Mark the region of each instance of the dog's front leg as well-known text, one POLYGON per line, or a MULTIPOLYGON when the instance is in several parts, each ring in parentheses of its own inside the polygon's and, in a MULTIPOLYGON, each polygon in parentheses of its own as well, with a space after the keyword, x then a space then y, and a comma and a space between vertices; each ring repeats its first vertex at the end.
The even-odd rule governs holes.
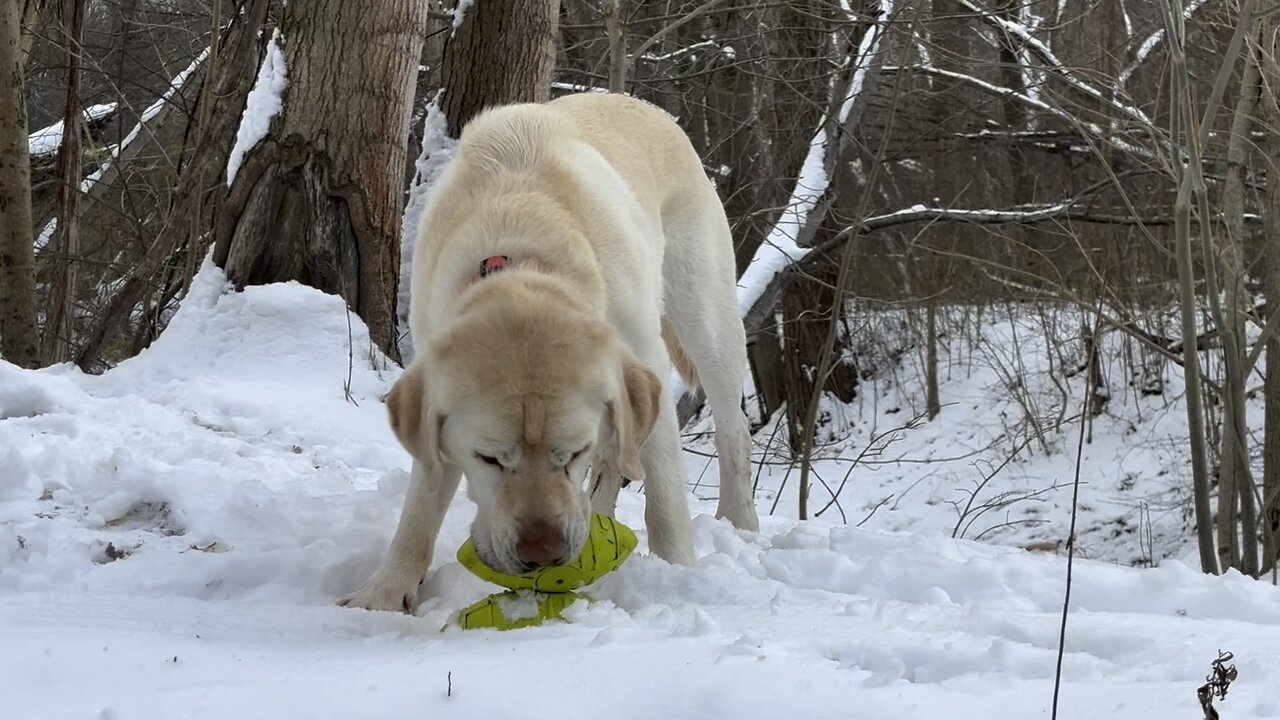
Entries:
POLYGON ((398 611, 412 614, 416 606, 418 588, 433 558, 434 546, 446 512, 459 486, 461 471, 457 466, 445 463, 438 473, 430 473, 419 461, 413 460, 411 479, 397 528, 386 557, 370 579, 355 591, 338 599, 338 605, 373 610, 398 611))

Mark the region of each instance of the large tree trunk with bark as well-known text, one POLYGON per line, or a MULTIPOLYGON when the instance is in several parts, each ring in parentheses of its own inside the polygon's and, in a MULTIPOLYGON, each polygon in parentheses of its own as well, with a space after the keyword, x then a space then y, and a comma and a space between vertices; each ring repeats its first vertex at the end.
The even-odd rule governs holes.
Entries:
POLYGON ((7 0, 0 6, 0 107, 5 109, 0 115, 0 352, 8 361, 23 367, 35 367, 38 350, 36 319, 33 246, 32 241, 30 179, 26 104, 23 83, 24 54, 22 47, 23 4, 7 0))
POLYGON ((250 150, 233 180, 218 221, 215 260, 238 288, 293 279, 342 296, 367 324, 374 344, 396 360, 395 321, 403 176, 414 84, 423 41, 427 4, 405 1, 366 3, 355 0, 291 0, 280 26, 287 83, 280 111, 266 137, 250 150))
POLYGON ((486 107, 517 102, 544 102, 550 98, 550 85, 555 66, 559 10, 559 0, 484 0, 470 6, 446 47, 442 70, 444 86, 442 105, 448 121, 448 134, 457 139, 467 122, 486 107))

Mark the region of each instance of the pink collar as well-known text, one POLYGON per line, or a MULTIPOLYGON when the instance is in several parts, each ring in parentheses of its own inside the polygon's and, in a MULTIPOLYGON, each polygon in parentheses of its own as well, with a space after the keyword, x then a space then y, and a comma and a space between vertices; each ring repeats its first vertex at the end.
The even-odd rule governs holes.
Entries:
POLYGON ((511 261, 510 256, 500 255, 486 258, 481 262, 479 271, 470 277, 467 284, 468 287, 472 285, 491 274, 507 268, 511 261))

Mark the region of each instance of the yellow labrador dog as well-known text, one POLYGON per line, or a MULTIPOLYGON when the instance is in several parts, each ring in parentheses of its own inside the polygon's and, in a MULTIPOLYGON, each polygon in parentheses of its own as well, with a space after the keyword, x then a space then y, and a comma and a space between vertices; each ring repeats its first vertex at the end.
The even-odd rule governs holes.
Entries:
POLYGON ((455 155, 433 190, 416 240, 410 321, 417 354, 387 397, 391 426, 412 457, 411 482, 388 554, 371 578, 338 604, 375 610, 412 611, 446 511, 464 474, 478 511, 470 532, 482 561, 510 574, 575 559, 586 538, 591 511, 612 515, 622 477, 644 481, 649 549, 669 562, 692 565, 694 557, 674 404, 664 384, 673 362, 690 384, 700 381, 715 419, 720 475, 718 514, 740 529, 759 530, 750 484, 748 427, 739 404, 746 359, 744 328, 738 315, 732 242, 724 211, 689 140, 668 115, 652 105, 620 95, 580 94, 545 103, 503 106, 481 114, 465 128, 455 155))

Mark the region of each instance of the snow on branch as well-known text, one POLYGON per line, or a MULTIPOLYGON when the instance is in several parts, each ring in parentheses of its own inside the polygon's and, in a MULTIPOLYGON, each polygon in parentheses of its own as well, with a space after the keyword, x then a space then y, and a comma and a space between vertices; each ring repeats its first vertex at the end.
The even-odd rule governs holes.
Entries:
POLYGON ((686 47, 681 47, 662 54, 656 54, 646 53, 635 58, 650 62, 662 62, 682 58, 690 55, 694 55, 700 51, 710 49, 720 52, 733 53, 730 48, 722 48, 719 42, 715 40, 705 40, 686 47))
POLYGON ((604 93, 609 93, 608 87, 598 87, 576 83, 572 83, 559 81, 551 82, 551 89, 575 93, 583 93, 587 92, 604 93))
MULTIPOLYGON (((1117 81, 1118 87, 1124 87, 1132 76, 1148 58, 1153 50, 1162 42, 1165 36, 1166 31, 1163 27, 1151 33, 1139 46, 1135 53, 1132 61, 1120 72, 1117 81)), ((1191 0, 1183 10, 1183 19, 1189 19, 1200 9, 1207 4, 1207 0, 1191 0)))
MULTIPOLYGON (((1033 224, 1045 222, 1062 221, 1123 225, 1171 225, 1174 220, 1172 215, 1142 217, 1130 214, 1112 214, 1076 209, 1085 198, 1085 194, 1054 204, 1016 206, 1006 209, 972 209, 923 206, 919 204, 892 212, 869 217, 859 224, 849 227, 797 258, 798 263, 837 247, 854 234, 914 222, 961 222, 975 224, 1033 224)), ((1250 223, 1262 223, 1263 217, 1256 213, 1245 213, 1244 220, 1250 223)))
POLYGON ((1068 113, 1034 96, 988 82, 974 76, 927 65, 913 65, 911 66, 886 66, 882 69, 886 72, 916 71, 959 81, 973 86, 991 94, 1015 100, 1064 120, 1079 128, 1098 142, 1108 144, 1129 154, 1150 159, 1153 155, 1144 148, 1122 141, 1096 124, 1082 121, 1068 113))
POLYGON ((1088 95, 1110 106, 1145 128, 1155 128, 1153 121, 1138 107, 1121 102, 1090 83, 1082 79, 1062 62, 1045 43, 1034 37, 1030 29, 1020 23, 1007 20, 971 0, 959 0, 960 4, 976 14, 984 22, 1003 31, 1023 44, 1028 51, 1035 56, 1045 65, 1054 70, 1061 79, 1081 93, 1088 95))
POLYGON ((867 218, 860 226, 863 229, 877 229, 903 223, 930 220, 944 220, 986 223, 1035 223, 1059 217, 1077 203, 1076 198, 1056 204, 1035 206, 1026 206, 1009 209, 967 209, 936 207, 929 207, 919 204, 892 212, 867 218))
MULTIPOLYGON (((799 242, 800 234, 810 221, 810 216, 830 185, 830 167, 834 165, 832 153, 839 153, 839 143, 828 137, 827 129, 832 118, 824 115, 813 137, 787 204, 739 280, 739 312, 745 316, 775 278, 790 264, 808 252, 799 242)), ((879 50, 892 10, 892 0, 880 0, 882 16, 864 32, 856 52, 846 63, 851 73, 843 98, 836 112, 836 126, 845 126, 863 92, 868 71, 879 56, 879 50)))
MULTIPOLYGON (((61 146, 64 120, 60 120, 55 123, 30 134, 28 138, 29 157, 34 158, 55 154, 61 146)), ((113 113, 117 106, 115 102, 89 106, 82 111, 84 123, 91 123, 113 113)))
POLYGON ((456 32, 461 26, 465 18, 467 12, 474 3, 475 0, 458 0, 455 6, 450 12, 452 15, 452 23, 451 34, 456 32))
POLYGON ((107 149, 111 158, 102 164, 81 182, 81 192, 88 192, 103 176, 113 162, 118 159, 126 148, 137 139, 146 125, 157 116, 165 107, 173 102, 173 98, 182 90, 186 83, 208 56, 210 50, 206 48, 182 71, 172 79, 169 86, 162 96, 141 113, 138 122, 121 142, 107 149))

